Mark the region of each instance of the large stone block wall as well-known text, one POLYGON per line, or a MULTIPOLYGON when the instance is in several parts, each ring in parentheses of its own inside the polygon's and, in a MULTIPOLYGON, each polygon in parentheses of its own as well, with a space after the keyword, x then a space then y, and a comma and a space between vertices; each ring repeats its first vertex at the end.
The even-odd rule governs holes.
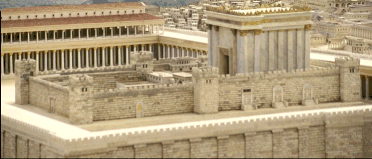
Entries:
POLYGON ((28 156, 28 140, 23 138, 24 137, 18 136, 17 135, 16 141, 17 139, 16 144, 16 148, 17 158, 27 158, 28 156))
POLYGON ((102 90, 116 89, 116 82, 122 83, 129 82, 134 82, 143 81, 147 80, 140 74, 134 71, 126 71, 124 72, 110 72, 98 73, 86 74, 91 77, 92 77, 94 82, 93 84, 94 92, 98 92, 102 90))
POLYGON ((365 158, 372 158, 372 122, 366 122, 364 123, 363 132, 363 153, 365 158))
POLYGON ((50 107, 51 98, 54 99, 55 103, 55 113, 67 117, 69 117, 69 95, 68 88, 66 87, 62 87, 57 84, 43 80, 44 79, 34 78, 30 78, 29 82, 30 88, 30 104, 47 110, 50 111, 50 107))
POLYGON ((218 155, 217 150, 218 152, 217 143, 217 138, 215 137, 210 137, 212 138, 193 139, 190 140, 190 146, 191 158, 217 158, 218 155))
POLYGON ((326 157, 329 158, 361 158, 363 157, 363 153, 362 149, 363 147, 362 135, 362 131, 363 127, 361 126, 351 126, 347 127, 336 127, 326 128, 326 157))
POLYGON ((267 131, 263 132, 259 132, 247 133, 245 134, 246 150, 245 149, 246 154, 245 158, 272 158, 273 156, 273 136, 271 132, 267 131))
POLYGON ((94 121, 115 119, 132 118, 136 117, 136 105, 139 101, 143 103, 142 110, 144 113, 144 117, 162 115, 172 114, 189 113, 193 112, 194 97, 192 85, 184 86, 181 85, 178 87, 155 88, 146 90, 129 90, 122 92, 116 93, 114 92, 96 93, 94 99, 93 98, 94 103, 93 118, 94 121))
POLYGON ((325 127, 323 126, 313 126, 315 127, 310 127, 308 131, 308 150, 309 158, 325 158, 325 127))
POLYGON ((138 158, 163 158, 163 149, 162 144, 158 143, 154 143, 156 144, 139 145, 137 145, 133 148, 135 148, 135 157, 138 158))
POLYGON ((238 77, 233 80, 220 80, 219 89, 219 110, 240 110, 242 102, 242 89, 251 89, 253 98, 253 104, 258 103, 264 103, 264 107, 270 107, 273 100, 273 88, 279 84, 283 89, 283 100, 287 101, 291 104, 299 105, 303 98, 303 88, 304 84, 309 83, 313 86, 313 97, 318 99, 320 103, 321 102, 331 102, 340 100, 340 89, 339 74, 333 74, 316 76, 310 74, 306 76, 299 76, 276 78, 261 78, 257 79, 253 78, 242 78, 238 77))

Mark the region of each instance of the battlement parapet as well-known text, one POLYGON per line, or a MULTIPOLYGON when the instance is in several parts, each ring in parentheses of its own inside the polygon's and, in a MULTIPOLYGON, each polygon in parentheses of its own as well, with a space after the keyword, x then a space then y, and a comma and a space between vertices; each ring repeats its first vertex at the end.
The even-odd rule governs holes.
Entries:
POLYGON ((94 97, 97 98, 102 98, 106 97, 119 96, 132 95, 135 93, 133 92, 142 93, 148 93, 152 90, 163 91, 167 91, 171 89, 178 89, 182 88, 187 89, 193 89, 193 83, 189 82, 187 82, 180 84, 176 83, 172 84, 167 84, 151 85, 135 86, 131 86, 123 88, 114 89, 102 90, 101 91, 94 94, 94 97))
POLYGON ((253 80, 268 79, 283 78, 302 77, 321 76, 336 75, 340 73, 339 71, 339 67, 321 67, 317 68, 309 68, 305 70, 299 69, 288 72, 286 70, 282 70, 263 72, 241 73, 236 74, 236 76, 224 75, 219 75, 219 79, 221 83, 223 81, 230 82, 228 81, 245 80, 253 80))
POLYGON ((51 88, 58 89, 58 90, 67 91, 68 93, 69 89, 67 86, 63 86, 56 83, 55 83, 42 79, 42 77, 31 77, 30 80, 30 82, 37 82, 37 83, 45 85, 51 88))
POLYGON ((339 58, 335 58, 335 65, 338 67, 359 67, 360 65, 360 60, 359 58, 345 57, 341 57, 339 58))
POLYGON ((192 68, 192 73, 193 77, 198 78, 203 78, 218 77, 219 74, 218 69, 219 68, 214 67, 206 66, 208 67, 203 67, 199 68, 195 67, 192 68))
POLYGON ((89 85, 93 84, 93 77, 87 76, 89 75, 82 74, 79 74, 75 75, 71 75, 69 76, 69 80, 70 86, 79 86, 83 84, 84 85, 89 85))

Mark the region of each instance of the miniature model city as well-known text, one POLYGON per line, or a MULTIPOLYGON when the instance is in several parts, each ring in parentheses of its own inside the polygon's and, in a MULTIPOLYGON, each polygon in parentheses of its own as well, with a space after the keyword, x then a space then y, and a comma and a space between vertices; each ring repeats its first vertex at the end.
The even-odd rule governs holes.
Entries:
MULTIPOLYGON (((310 59, 310 35, 312 10, 308 7, 270 7, 258 9, 238 10, 220 8, 207 8, 208 57, 188 49, 175 52, 173 47, 164 47, 170 44, 142 46, 140 51, 136 50, 138 44, 133 44, 135 48, 125 51, 126 56, 122 56, 120 46, 113 55, 112 45, 107 52, 105 47, 96 54, 97 48, 94 49, 94 55, 80 56, 80 49, 76 52, 70 51, 70 55, 78 53, 78 58, 68 58, 79 61, 64 64, 52 62, 44 62, 52 57, 48 50, 44 52, 45 58, 37 52, 34 58, 15 60, 14 66, 15 88, 15 105, 2 105, 2 146, 2 157, 8 158, 17 157, 31 158, 36 157, 80 157, 179 158, 275 157, 372 157, 371 147, 372 143, 372 106, 361 102, 360 58, 340 57, 333 63, 310 59), (36 117, 32 122, 10 114, 11 110, 18 110, 20 114, 29 114, 36 117), (24 108, 31 107, 44 112, 38 115, 24 108), (116 121, 118 126, 113 129, 108 126, 116 121), (131 123, 139 125, 128 128, 122 128, 131 123), (53 114, 53 119, 49 118, 44 114, 53 114), (151 124, 141 127, 140 122, 151 124), (51 125, 49 129, 41 120, 51 125), (99 128, 94 124, 99 124, 106 129, 99 128), (97 63, 106 67, 96 67, 97 63), (81 69, 81 64, 88 66, 81 69), (70 69, 62 69, 69 65, 70 69), (54 124, 62 127, 55 128, 54 124), (158 124, 166 121, 170 123, 158 124)), ((149 30, 149 38, 155 32, 144 24, 133 32, 143 29, 142 36, 149 30)), ((64 57, 65 49, 60 50, 58 58, 64 57)), ((123 32, 119 31, 118 39, 123 32)))

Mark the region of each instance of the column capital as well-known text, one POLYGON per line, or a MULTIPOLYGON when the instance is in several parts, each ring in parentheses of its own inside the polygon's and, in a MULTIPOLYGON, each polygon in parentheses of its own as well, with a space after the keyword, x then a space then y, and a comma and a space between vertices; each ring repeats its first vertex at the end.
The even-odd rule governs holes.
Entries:
POLYGON ((78 51, 81 51, 81 48, 77 48, 78 51))
POLYGON ((52 50, 54 54, 57 50, 52 50))
POLYGON ((94 47, 94 50, 97 50, 98 47, 94 47))
POLYGON ((125 48, 128 48, 130 46, 126 45, 125 44, 125 48))
POLYGON ((299 31, 303 30, 303 28, 297 28, 297 31, 299 31))
POLYGON ((11 56, 15 53, 9 53, 10 56, 11 54, 11 56))
POLYGON ((240 30, 240 36, 246 36, 248 32, 248 30, 240 30))
POLYGON ((285 30, 278 30, 278 32, 283 32, 285 30))
POLYGON ((255 35, 259 35, 263 32, 262 31, 261 29, 258 29, 254 30, 254 32, 255 35))
POLYGON ((109 46, 111 50, 113 47, 113 46, 109 46))
POLYGON ((311 26, 313 25, 310 24, 308 24, 304 26, 304 29, 307 31, 311 30, 311 26))
POLYGON ((84 49, 89 50, 91 48, 86 48, 84 49))
POLYGON ((39 54, 40 51, 36 51, 36 54, 39 54))
POLYGON ((28 55, 32 54, 30 53, 32 52, 27 52, 28 55))
POLYGON ((274 30, 269 30, 269 34, 270 33, 274 32, 274 30))

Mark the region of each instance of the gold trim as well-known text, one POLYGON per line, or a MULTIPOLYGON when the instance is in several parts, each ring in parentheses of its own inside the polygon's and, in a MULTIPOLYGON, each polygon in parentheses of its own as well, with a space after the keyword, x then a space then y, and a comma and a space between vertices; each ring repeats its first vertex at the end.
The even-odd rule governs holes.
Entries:
POLYGON ((254 32, 255 35, 259 35, 263 32, 262 31, 261 29, 258 29, 254 30, 254 32))
POLYGON ((285 30, 278 30, 278 32, 283 32, 285 30))
POLYGON ((311 26, 313 25, 310 24, 306 24, 308 25, 305 25, 304 29, 307 31, 311 30, 311 26))
POLYGON ((293 31, 293 29, 289 29, 286 31, 293 31))
POLYGON ((248 32, 248 30, 240 30, 240 36, 246 36, 248 32))
POLYGON ((269 30, 269 33, 274 32, 274 30, 269 30))
POLYGON ((298 28, 297 31, 299 31, 303 30, 303 28, 298 28))

